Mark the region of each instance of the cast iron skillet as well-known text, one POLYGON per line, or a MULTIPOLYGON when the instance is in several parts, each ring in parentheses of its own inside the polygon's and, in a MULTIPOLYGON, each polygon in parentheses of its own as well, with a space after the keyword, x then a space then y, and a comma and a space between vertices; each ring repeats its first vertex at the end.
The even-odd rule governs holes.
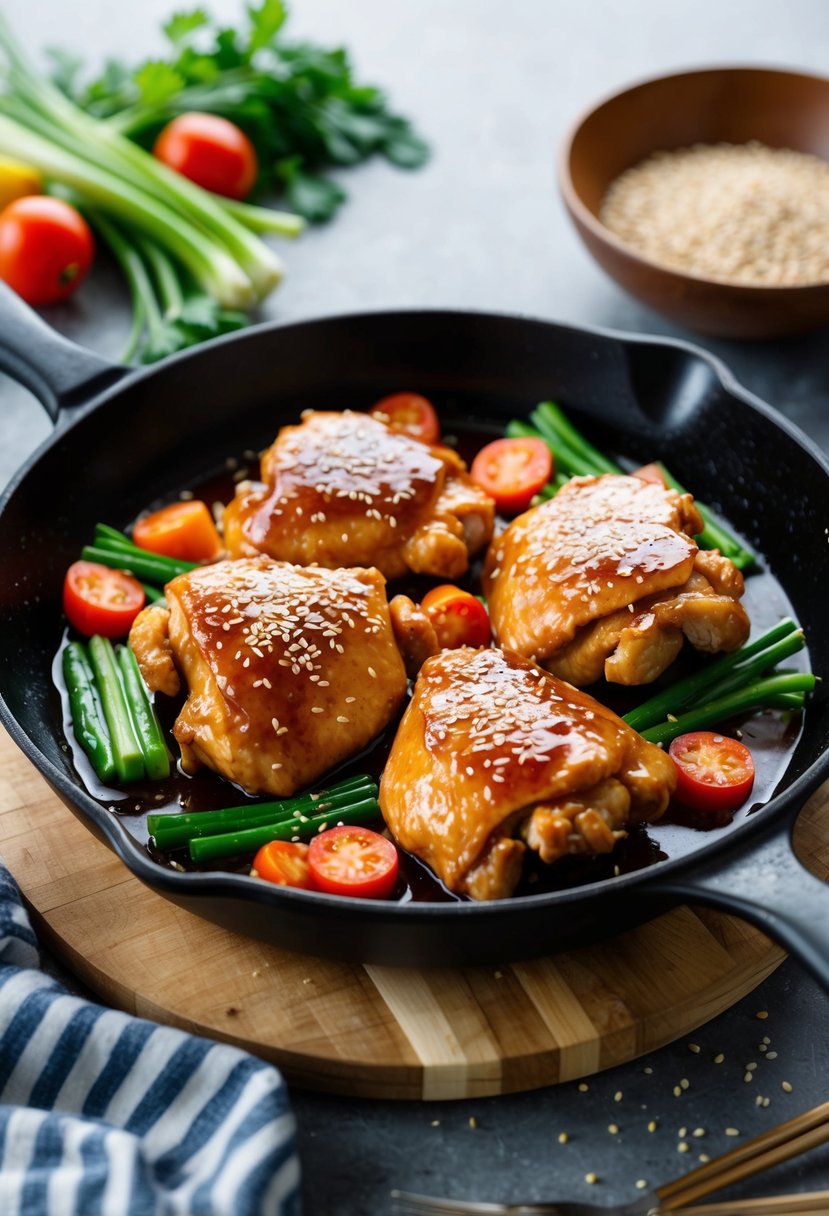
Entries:
POLYGON ((789 844, 792 824, 810 792, 829 775, 829 725, 822 693, 812 705, 776 796, 730 831, 699 833, 691 854, 587 886, 492 903, 375 903, 276 888, 231 873, 180 873, 155 864, 117 819, 90 797, 79 782, 54 721, 50 668, 60 637, 60 592, 63 575, 100 518, 122 527, 152 500, 200 480, 240 448, 264 443, 304 408, 360 408, 395 388, 413 387, 439 400, 444 414, 498 434, 507 420, 552 395, 571 407, 608 448, 648 461, 658 454, 761 552, 789 597, 808 638, 813 669, 829 672, 829 633, 825 627, 829 464, 806 438, 736 384, 723 366, 692 345, 590 331, 516 317, 450 312, 414 312, 342 316, 286 326, 271 325, 234 335, 145 370, 125 372, 57 336, 6 291, 0 297, 0 366, 33 390, 59 426, 19 472, 0 504, 0 548, 4 570, 0 595, 0 715, 8 730, 69 808, 151 888, 190 911, 240 932, 304 952, 388 964, 483 964, 534 955, 596 939, 652 916, 679 901, 692 900, 735 912, 760 926, 796 955, 829 988, 829 889, 799 865, 789 844))

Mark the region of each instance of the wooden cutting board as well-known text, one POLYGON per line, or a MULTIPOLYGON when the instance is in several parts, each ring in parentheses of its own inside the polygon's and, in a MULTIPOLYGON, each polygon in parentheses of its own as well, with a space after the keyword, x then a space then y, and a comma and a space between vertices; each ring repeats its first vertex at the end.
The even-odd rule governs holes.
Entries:
MULTIPOLYGON (((525 1090, 581 1077, 642 1055, 698 1027, 750 992, 785 956, 759 931, 737 919, 712 911, 681 907, 606 944, 497 969, 402 969, 336 963, 294 954, 233 934, 182 910, 143 886, 60 802, 26 758, 0 728, 0 851, 22 888, 42 943, 103 1001, 139 1015, 232 1043, 277 1063, 290 1083, 348 1095, 404 1099, 451 1099, 525 1090)), ((822 878, 829 874, 829 788, 814 796, 797 824, 797 851, 822 878)))

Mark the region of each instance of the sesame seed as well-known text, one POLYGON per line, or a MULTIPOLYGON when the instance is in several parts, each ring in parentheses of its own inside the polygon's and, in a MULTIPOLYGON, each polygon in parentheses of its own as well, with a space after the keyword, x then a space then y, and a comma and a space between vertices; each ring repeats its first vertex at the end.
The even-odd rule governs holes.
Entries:
POLYGON ((684 1078, 679 1081, 680 1086, 683 1090, 687 1090, 690 1086, 690 1082, 684 1078))
POLYGON ((558 1133, 558 1142, 561 1144, 565 1144, 569 1142, 569 1134, 565 1131, 558 1133))
POLYGON ((324 709, 323 707, 313 706, 310 712, 316 714, 323 713, 324 709))
POLYGON ((768 1051, 766 1055, 766 1060, 772 1060, 778 1058, 778 1053, 775 1051, 768 1051))
POLYGON ((769 1015, 767 1010, 763 1010, 756 1012, 755 1017, 760 1020, 764 1020, 768 1018, 769 1015))
POLYGON ((724 1061, 725 1057, 724 1053, 720 1053, 713 1058, 713 1063, 719 1065, 724 1061))
POLYGON ((681 1141, 677 1146, 677 1150, 681 1153, 685 1153, 689 1152, 690 1148, 689 1144, 685 1141, 681 1141))
POLYGON ((789 1081, 784 1081, 780 1084, 785 1092, 789 1093, 793 1092, 793 1087, 789 1081))
POLYGON ((698 1138, 705 1137, 706 1133, 705 1129, 701 1127, 697 1127, 692 1131, 692 1136, 698 1138))
POLYGON ((744 1083, 749 1083, 753 1080, 753 1076, 751 1072, 745 1072, 743 1078, 744 1083))
POLYGON ((590 1172, 585 1175, 585 1182, 591 1185, 595 1185, 598 1181, 598 1175, 594 1172, 590 1172))
POLYGON ((635 1185, 637 1189, 643 1190, 647 1188, 648 1184, 647 1180, 643 1179, 640 1179, 636 1181, 635 1185))
POLYGON ((701 1049, 699 1045, 692 1042, 688 1044, 688 1048, 692 1053, 696 1054, 700 1053, 701 1049))
POLYGON ((619 1133, 619 1126, 614 1123, 609 1124, 607 1129, 610 1134, 615 1135, 619 1133))
POLYGON ((708 1154, 704 1153, 700 1153, 698 1157, 699 1162, 704 1164, 709 1162, 710 1158, 708 1154))
POLYGON ((436 1127, 440 1126, 440 1121, 439 1119, 435 1119, 431 1121, 431 1125, 432 1127, 436 1127))
POLYGON ((622 1091, 617 1091, 614 1095, 614 1101, 619 1102, 623 1099, 623 1095, 622 1091))
POLYGON ((348 717, 342 715, 338 715, 336 719, 337 723, 348 723, 349 721, 348 717))
POLYGON ((738 1129, 731 1127, 727 1127, 725 1130, 725 1135, 731 1137, 735 1137, 741 1135, 738 1129))
POLYGON ((653 1133, 657 1130, 658 1123, 654 1120, 652 1120, 648 1123, 647 1128, 648 1132, 653 1133))
POLYGON ((678 1086, 674 1086, 673 1091, 673 1095, 678 1098, 682 1096, 682 1089, 678 1086))
POLYGON ((678 1139, 684 1139, 687 1135, 687 1128, 681 1127, 678 1132, 678 1139))
POLYGON ((474 1130, 478 1127, 477 1118, 474 1115, 469 1117, 468 1123, 470 1128, 474 1130))
POLYGON ((653 1068, 649 1066, 646 1066, 643 1070, 643 1072, 647 1075, 652 1075, 653 1073, 653 1068))
POLYGON ((584 1082, 578 1084, 578 1091, 583 1093, 588 1092, 589 1086, 584 1082))

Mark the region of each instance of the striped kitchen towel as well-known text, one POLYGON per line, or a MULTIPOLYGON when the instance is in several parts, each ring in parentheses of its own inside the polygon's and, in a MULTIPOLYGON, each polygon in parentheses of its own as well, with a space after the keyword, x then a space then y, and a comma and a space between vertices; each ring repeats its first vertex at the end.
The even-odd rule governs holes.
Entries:
POLYGON ((0 1214, 13 1216, 298 1216, 300 1205, 294 1123, 284 1082, 274 1068, 239 1050, 101 1007, 72 995, 38 968, 37 943, 12 876, 0 863, 0 1214))

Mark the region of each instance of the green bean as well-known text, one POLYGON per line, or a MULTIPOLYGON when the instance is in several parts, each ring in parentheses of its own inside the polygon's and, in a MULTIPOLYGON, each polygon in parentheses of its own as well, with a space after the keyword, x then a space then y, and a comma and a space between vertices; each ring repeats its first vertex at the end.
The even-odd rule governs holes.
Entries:
POLYGON ((307 822, 300 824, 282 821, 258 826, 248 830, 194 838, 188 843, 192 861, 201 862, 253 851, 274 840, 293 840, 311 837, 326 829, 341 823, 363 823, 375 819, 380 813, 376 798, 368 798, 325 814, 309 817, 307 822))
POLYGON ((95 684, 95 677, 84 646, 81 642, 71 642, 65 647, 62 658, 63 669, 69 700, 74 734, 90 761, 99 779, 104 782, 110 782, 116 773, 115 755, 98 693, 95 684))
POLYGON ((119 779, 125 783, 140 780, 145 774, 142 749, 136 737, 127 705, 112 644, 109 640, 95 635, 89 641, 89 654, 114 751, 115 764, 119 779))
POLYGON ((170 772, 170 758, 160 725, 156 717, 154 708, 133 652, 128 646, 118 646, 115 652, 120 671, 127 704, 137 739, 141 748, 146 776, 153 781, 168 777, 170 772))

